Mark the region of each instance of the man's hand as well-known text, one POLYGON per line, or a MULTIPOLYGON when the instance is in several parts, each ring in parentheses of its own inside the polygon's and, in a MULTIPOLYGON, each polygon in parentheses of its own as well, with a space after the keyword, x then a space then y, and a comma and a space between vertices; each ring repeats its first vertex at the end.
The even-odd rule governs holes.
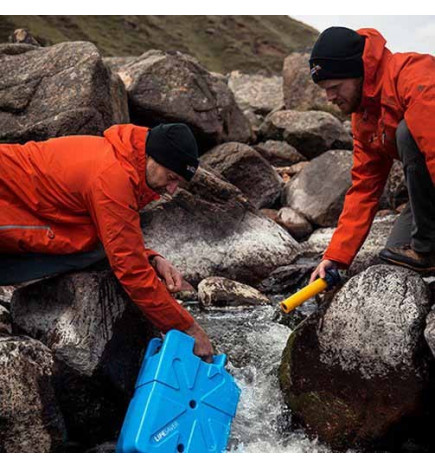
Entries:
POLYGON ((213 347, 207 335, 203 329, 199 325, 196 320, 191 327, 183 331, 195 339, 194 354, 198 356, 210 364, 213 360, 213 356, 214 352, 213 347))
POLYGON ((151 264, 155 269, 160 278, 162 279, 168 289, 171 293, 175 293, 183 290, 182 283, 183 285, 183 278, 181 274, 169 261, 164 258, 160 256, 156 256, 152 258, 151 264))
POLYGON ((309 283, 311 283, 319 277, 324 279, 326 275, 326 271, 330 269, 337 269, 339 265, 335 262, 331 260, 324 260, 320 262, 320 263, 311 275, 309 283))

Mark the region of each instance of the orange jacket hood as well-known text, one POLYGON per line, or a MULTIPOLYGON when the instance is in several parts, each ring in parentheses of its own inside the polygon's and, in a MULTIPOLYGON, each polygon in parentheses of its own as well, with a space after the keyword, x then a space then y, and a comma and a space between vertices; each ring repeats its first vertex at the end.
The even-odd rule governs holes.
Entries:
POLYGON ((142 208, 151 201, 159 199, 160 195, 150 188, 146 182, 146 153, 145 151, 148 128, 128 124, 126 125, 115 125, 111 127, 104 132, 104 138, 113 146, 116 156, 125 170, 129 173, 131 180, 137 189, 139 197, 138 199, 139 207, 142 208))
POLYGON ((357 33, 366 38, 366 40, 363 54, 364 72, 363 97, 362 102, 362 107, 368 107, 370 99, 375 99, 380 96, 382 88, 382 83, 383 73, 388 60, 392 55, 390 51, 385 47, 387 41, 376 29, 368 28, 357 30, 357 33))

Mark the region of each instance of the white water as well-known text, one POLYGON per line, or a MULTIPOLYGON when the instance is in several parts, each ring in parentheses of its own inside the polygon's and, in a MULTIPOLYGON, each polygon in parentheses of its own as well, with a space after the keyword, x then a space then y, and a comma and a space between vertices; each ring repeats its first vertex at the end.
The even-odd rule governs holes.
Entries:
POLYGON ((327 448, 316 441, 311 441, 301 430, 295 431, 288 428, 291 415, 284 404, 278 381, 278 369, 283 351, 291 331, 288 327, 272 321, 276 310, 271 306, 251 308, 234 308, 214 309, 210 308, 203 312, 194 305, 188 308, 211 337, 217 353, 225 353, 228 357, 227 368, 235 378, 242 391, 236 416, 233 422, 229 447, 231 452, 327 452, 327 448))

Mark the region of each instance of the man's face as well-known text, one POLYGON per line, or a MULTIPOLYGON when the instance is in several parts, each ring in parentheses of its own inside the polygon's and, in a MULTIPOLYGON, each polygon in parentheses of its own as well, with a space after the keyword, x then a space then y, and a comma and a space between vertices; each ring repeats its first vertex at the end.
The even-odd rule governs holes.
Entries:
POLYGON ((184 181, 184 178, 172 171, 164 167, 149 156, 148 155, 146 165, 146 182, 149 187, 160 195, 167 194, 172 195, 178 187, 179 183, 184 181))
POLYGON ((338 106, 344 114, 348 115, 358 110, 358 108, 361 102, 363 82, 363 78, 348 78, 344 79, 333 79, 320 81, 318 85, 326 91, 328 101, 338 106))

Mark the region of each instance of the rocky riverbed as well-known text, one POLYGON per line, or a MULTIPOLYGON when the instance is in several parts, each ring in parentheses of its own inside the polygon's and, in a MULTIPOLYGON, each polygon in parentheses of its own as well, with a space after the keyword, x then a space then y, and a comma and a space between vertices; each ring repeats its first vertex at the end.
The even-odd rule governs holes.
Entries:
MULTIPOLYGON (((353 144, 348 123, 309 80, 305 54, 293 54, 286 59, 282 76, 244 75, 239 72, 224 76, 211 72, 193 58, 179 52, 145 51, 142 56, 107 60, 91 42, 69 42, 46 48, 27 44, 0 44, 0 141, 19 142, 73 134, 100 134, 110 125, 130 122, 150 127, 162 122, 184 122, 193 129, 201 149, 201 163, 196 177, 173 195, 147 207, 140 215, 145 243, 174 263, 199 294, 179 296, 212 337, 217 351, 228 354, 228 365, 243 391, 228 450, 249 452, 364 451, 433 450, 431 422, 434 416, 435 348, 434 282, 404 269, 382 265, 377 256, 407 198, 400 163, 394 165, 369 236, 341 286, 285 318, 277 314, 278 295, 290 294, 304 285, 332 236, 349 186, 353 144)), ((0 287, 0 452, 110 451, 118 435, 147 342, 158 334, 128 298, 110 271, 102 268, 45 279, 22 287, 0 287)))

